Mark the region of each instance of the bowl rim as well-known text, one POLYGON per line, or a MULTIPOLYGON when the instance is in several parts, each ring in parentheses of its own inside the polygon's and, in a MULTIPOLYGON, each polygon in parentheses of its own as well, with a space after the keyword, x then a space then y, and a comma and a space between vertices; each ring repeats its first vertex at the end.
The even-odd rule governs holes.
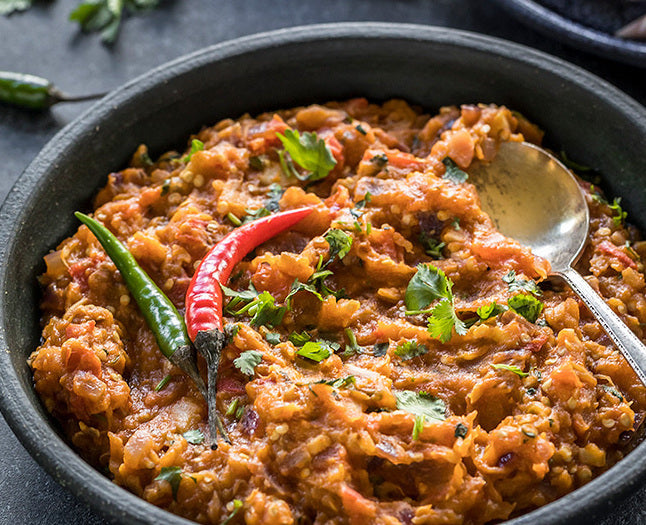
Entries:
POLYGON ((527 25, 549 37, 558 39, 587 52, 612 60, 640 67, 646 67, 646 43, 617 37, 609 33, 594 29, 572 20, 544 6, 533 0, 494 0, 527 25))
MULTIPOLYGON (((110 93, 57 133, 41 151, 17 180, 0 209, 0 260, 6 261, 6 255, 15 238, 14 222, 26 205, 40 178, 61 153, 72 147, 79 136, 89 131, 110 114, 111 109, 144 92, 159 88, 168 80, 194 68, 269 48, 292 44, 343 39, 380 40, 385 38, 439 44, 495 55, 511 62, 533 66, 557 75, 565 81, 592 92, 622 113, 641 120, 641 129, 646 137, 646 109, 630 97, 602 79, 572 64, 528 47, 496 38, 470 32, 417 24, 396 24, 373 22, 346 22, 340 23, 308 25, 276 30, 243 37, 213 45, 178 58, 145 73, 110 93)), ((23 410, 31 404, 10 359, 10 346, 6 339, 4 302, 0 300, 0 366, 6 372, 0 375, 0 409, 10 427, 31 455, 57 482, 110 521, 124 523, 156 524, 163 520, 172 525, 188 525, 192 522, 157 507, 118 486, 89 465, 63 440, 52 432, 46 421, 34 410, 23 410)), ((525 525, 540 523, 558 523, 580 517, 581 509, 586 509, 587 515, 620 500, 629 489, 637 487, 646 474, 646 443, 641 443, 628 457, 583 487, 549 504, 509 521, 512 525, 525 525)), ((3 263, 0 267, 0 282, 8 283, 8 265, 3 263)))

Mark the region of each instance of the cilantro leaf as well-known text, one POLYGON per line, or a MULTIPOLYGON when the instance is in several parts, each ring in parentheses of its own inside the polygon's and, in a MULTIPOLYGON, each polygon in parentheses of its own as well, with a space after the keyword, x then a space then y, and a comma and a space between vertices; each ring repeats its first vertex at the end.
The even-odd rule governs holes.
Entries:
POLYGON ((419 415, 417 416, 416 416, 412 434, 412 439, 416 441, 417 440, 418 440, 424 425, 425 421, 425 416, 423 415, 419 415))
MULTIPOLYGON (((307 171, 305 175, 300 174, 294 170, 283 166, 283 169, 289 174, 296 175, 300 180, 315 181, 326 177, 336 164, 336 161, 324 140, 317 137, 316 133, 310 132, 304 132, 301 136, 297 130, 286 129, 284 134, 278 133, 276 134, 283 144, 284 148, 294 162, 307 171)), ((280 160, 282 165, 286 164, 284 152, 279 151, 280 160)))
POLYGON ((455 162, 449 157, 445 157, 442 161, 446 168, 443 178, 451 181, 456 184, 460 184, 465 182, 468 178, 468 174, 459 168, 455 162))
POLYGON ((455 428, 454 435, 456 438, 460 438, 464 439, 466 436, 468 432, 468 427, 462 423, 458 423, 455 428))
POLYGON ((199 151, 204 151, 204 143, 197 139, 193 139, 191 145, 190 152, 181 159, 181 162, 186 163, 190 162, 193 155, 199 151))
POLYGON ((277 345, 281 342, 281 338, 279 333, 272 332, 268 332, 265 336, 266 341, 273 345, 277 345))
POLYGON ((538 287, 535 281, 531 280, 521 279, 517 278, 515 270, 511 269, 503 278, 503 281, 508 284, 508 290, 510 293, 521 292, 528 292, 533 294, 537 296, 542 296, 542 291, 538 287))
POLYGON ((543 310, 543 303, 532 295, 524 294, 519 294, 508 299, 508 305, 512 310, 526 319, 530 322, 535 323, 543 310))
POLYGON ((328 358, 332 353, 340 348, 340 344, 322 340, 317 341, 308 341, 297 351, 297 355, 311 360, 316 362, 320 362, 328 358))
POLYGON ((283 195, 285 190, 277 183, 274 183, 269 186, 269 190, 267 194, 267 199, 265 203, 265 208, 271 212, 276 212, 280 210, 279 202, 283 195))
POLYGON ((349 357, 359 352, 361 347, 358 345, 355 334, 350 328, 345 328, 344 332, 349 342, 345 345, 345 349, 342 355, 344 357, 349 357))
POLYGON ((479 318, 483 321, 488 319, 494 317, 503 312, 507 309, 504 305, 499 305, 494 301, 489 304, 479 307, 476 312, 479 318))
POLYGON ((468 328, 464 322, 458 318, 452 302, 447 299, 443 299, 434 307, 428 320, 428 328, 433 338, 439 339, 442 343, 446 343, 452 336, 453 327, 458 335, 463 335, 467 333, 468 328))
POLYGON ((311 384, 325 384, 338 389, 347 387, 352 386, 356 383, 356 379, 352 374, 343 378, 339 378, 335 379, 327 380, 322 379, 311 384))
POLYGON ((174 501, 177 499, 177 494, 179 486, 181 481, 182 475, 182 471, 181 467, 177 466, 173 466, 169 467, 162 467, 159 475, 155 479, 155 481, 166 481, 170 484, 172 491, 174 501))
POLYGON ((269 292, 263 291, 260 295, 254 290, 250 289, 242 292, 236 292, 223 286, 222 287, 223 292, 227 295, 232 294, 233 299, 230 301, 225 310, 230 313, 237 316, 247 313, 252 316, 250 323, 254 326, 265 326, 274 327, 280 324, 287 310, 286 306, 277 306, 273 297, 269 292), (248 301, 250 297, 256 293, 256 297, 239 310, 235 311, 234 308, 242 302, 248 301))
POLYGON ((245 224, 253 221, 257 219, 271 215, 271 211, 264 206, 257 209, 245 209, 245 216, 241 219, 241 224, 245 224))
POLYGON ((514 373, 520 377, 522 378, 526 377, 530 374, 528 373, 523 371, 518 367, 514 365, 500 364, 491 364, 492 368, 506 370, 514 373))
POLYGON ((618 198, 614 198, 613 203, 609 205, 610 209, 615 213, 612 218, 616 226, 621 226, 624 222, 627 217, 627 212, 624 211, 620 205, 621 201, 621 197, 616 197, 618 198))
POLYGON ((250 350, 241 353, 240 356, 233 361, 234 366, 240 370, 244 374, 250 376, 254 376, 256 367, 262 360, 262 355, 263 355, 260 351, 250 350))
POLYGON ((395 355, 399 356, 402 360, 406 361, 425 354, 428 352, 428 348, 424 344, 420 344, 416 341, 412 340, 401 342, 397 347, 395 351, 394 350, 395 355))
POLYGON ((131 13, 143 12, 154 8, 158 6, 160 0, 88 0, 80 3, 70 14, 69 20, 78 22, 82 30, 88 32, 101 31, 101 37, 104 42, 110 44, 116 40, 125 9, 131 13))
POLYGON ((291 343, 298 347, 302 346, 306 343, 311 340, 311 336, 306 332, 304 331, 300 333, 295 332, 290 334, 288 338, 291 343))
POLYGON ((343 230, 331 228, 324 236, 329 245, 329 255, 328 264, 333 261, 337 256, 339 260, 344 258, 349 252, 352 246, 353 238, 343 230))
MULTIPOLYGON (((300 282, 299 279, 295 279, 295 280, 292 284, 289 294, 285 297, 285 304, 291 306, 291 300, 293 296, 299 292, 304 291, 308 292, 312 294, 317 297, 320 301, 324 301, 323 295, 321 295, 313 284, 305 283, 300 282)), ((309 279, 312 281, 312 278, 309 279)))
POLYGON ((188 442, 195 445, 203 443, 205 439, 203 433, 198 429, 194 430, 190 430, 184 433, 183 432, 183 436, 186 440, 188 442))
POLYGON ((421 264, 417 266, 417 272, 411 279, 407 287, 405 294, 405 304, 408 311, 413 312, 419 312, 426 308, 434 301, 438 299, 447 299, 452 301, 452 287, 453 283, 447 278, 443 271, 430 264, 421 264))
POLYGON ((389 347, 389 342, 382 342, 380 343, 375 343, 373 347, 373 356, 376 357, 382 357, 386 354, 389 347))
POLYGON ((419 240, 424 248, 426 254, 436 259, 443 259, 442 249, 446 246, 446 243, 438 240, 430 235, 426 232, 421 232, 419 236, 419 240))
POLYGON ((0 15, 8 15, 14 12, 19 11, 23 11, 28 9, 32 6, 33 0, 0 0, 0 15))
POLYGON ((227 518, 223 521, 221 525, 228 525, 231 521, 238 513, 243 506, 243 502, 242 501, 238 499, 234 499, 233 502, 233 509, 227 518))
POLYGON ((442 400, 424 391, 416 392, 408 390, 399 392, 395 392, 397 410, 398 409, 406 411, 416 416, 422 416, 441 421, 445 420, 446 406, 442 400))

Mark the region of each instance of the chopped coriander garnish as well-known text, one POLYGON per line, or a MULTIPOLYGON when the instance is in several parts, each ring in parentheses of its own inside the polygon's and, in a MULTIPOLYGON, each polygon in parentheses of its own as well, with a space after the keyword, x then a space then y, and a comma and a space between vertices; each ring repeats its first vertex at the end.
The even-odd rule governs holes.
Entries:
POLYGON ((479 307, 476 312, 479 318, 483 321, 496 316, 501 313, 507 310, 506 306, 498 304, 494 301, 489 304, 479 307))
POLYGON ((344 332, 348 340, 343 353, 343 357, 348 357, 354 355, 360 351, 360 347, 357 342, 356 337, 353 331, 349 328, 345 328, 344 332))
POLYGON ((235 215, 233 213, 229 212, 230 213, 227 213, 226 217, 233 225, 237 227, 242 225, 242 221, 235 215))
POLYGON ((459 217, 455 217, 452 221, 452 225, 455 230, 459 230, 461 229, 460 224, 460 219, 459 217))
POLYGON ((382 342, 380 343, 376 343, 373 347, 373 356, 376 357, 382 357, 386 354, 389 347, 389 343, 387 342, 382 342))
POLYGON ((360 123, 359 125, 355 126, 355 129, 360 133, 363 135, 366 135, 367 133, 366 131, 360 123))
POLYGON ((468 174, 458 167, 456 163, 449 157, 445 157, 442 161, 446 168, 443 178, 448 180, 456 184, 460 184, 465 182, 468 178, 468 174))
POLYGON ((627 212, 624 211, 620 205, 621 201, 621 197, 615 197, 612 204, 609 204, 610 209, 614 212, 612 219, 616 226, 621 226, 624 222, 627 217, 627 212))
POLYGON ((271 215, 271 211, 264 206, 257 209, 245 209, 246 214, 242 220, 242 225, 253 221, 257 219, 271 215))
POLYGON ((0 3, 0 15, 8 15, 16 11, 23 11, 28 9, 32 6, 33 0, 2 0, 0 3))
POLYGON ((424 391, 417 392, 406 390, 395 393, 397 408, 408 412, 416 416, 422 416, 441 421, 445 419, 446 406, 442 400, 424 391))
POLYGON ((265 162, 262 156, 251 156, 249 159, 249 165, 253 168, 258 171, 262 171, 263 170, 265 166, 265 162))
POLYGON ((444 343, 450 339, 453 329, 460 335, 464 335, 467 331, 467 327, 463 321, 459 319, 455 311, 452 289, 453 285, 452 281, 445 275, 443 271, 429 264, 420 264, 417 268, 417 272, 409 283, 405 295, 406 315, 413 315, 430 313, 428 320, 428 329, 432 336, 444 343), (440 301, 431 309, 426 309, 430 304, 439 299, 440 301))
POLYGON ((538 287, 535 281, 517 278, 515 270, 512 269, 501 279, 508 284, 508 290, 510 293, 521 292, 528 292, 538 296, 542 296, 542 291, 538 287))
POLYGON ((341 378, 326 380, 323 379, 310 384, 324 384, 332 387, 337 389, 344 388, 354 385, 356 382, 355 376, 351 375, 341 378))
POLYGON ((601 385, 601 388, 606 392, 614 396, 618 399, 623 402, 624 398, 620 392, 613 387, 606 385, 601 385))
POLYGON ((468 427, 462 423, 458 423, 455 428, 454 435, 456 438, 460 438, 464 439, 466 436, 468 432, 468 427))
POLYGON ((203 443, 205 438, 202 432, 198 429, 194 429, 183 433, 183 436, 186 441, 192 444, 197 445, 203 443))
POLYGON ((268 332, 265 336, 266 341, 272 345, 276 345, 280 343, 281 341, 281 337, 279 333, 273 332, 268 332))
POLYGON ((255 375, 255 369, 258 364, 262 361, 262 355, 263 355, 260 351, 250 350, 241 353, 239 357, 234 360, 233 363, 240 371, 246 375, 251 376, 255 375))
POLYGON ((530 374, 528 373, 523 371, 518 367, 514 365, 500 364, 491 364, 492 368, 497 369, 506 370, 512 372, 522 378, 526 377, 530 374))
POLYGON ((159 381, 159 382, 155 387, 153 391, 158 392, 165 388, 170 381, 171 379, 171 375, 167 375, 159 381))
POLYGON ((286 129, 284 134, 277 133, 277 136, 281 141, 285 149, 278 152, 280 161, 284 171, 288 174, 295 175, 299 180, 316 181, 325 178, 336 165, 336 161, 324 140, 317 137, 316 133, 310 132, 304 132, 301 136, 297 130, 286 129), (295 170, 289 168, 288 159, 285 153, 288 153, 292 161, 307 171, 303 176, 295 170))
MULTIPOLYGON (((291 306, 291 300, 293 296, 299 292, 304 291, 311 293, 321 301, 325 300, 322 295, 321 295, 313 284, 303 283, 296 279, 292 284, 291 289, 289 293, 285 299, 285 304, 291 306)), ((309 279, 312 281, 312 278, 309 279)))
POLYGON ((412 358, 418 357, 427 353, 429 349, 423 344, 419 344, 417 341, 411 340, 398 344, 394 353, 404 361, 414 359, 412 358))
POLYGON ((349 252, 352 246, 353 241, 352 237, 342 230, 333 228, 328 230, 324 236, 329 245, 329 257, 328 262, 333 261, 337 256, 339 260, 344 258, 349 252))
POLYGON ((280 209, 279 202, 282 197, 284 190, 278 183, 274 183, 269 186, 269 190, 267 194, 267 199, 265 203, 265 208, 271 212, 276 212, 280 209))
POLYGON ((241 315, 246 313, 252 316, 250 323, 254 326, 265 326, 274 327, 281 323, 287 308, 284 306, 277 306, 273 297, 269 292, 264 291, 260 294, 252 287, 246 290, 240 292, 229 289, 226 286, 220 285, 225 295, 231 298, 225 309, 228 313, 236 316, 241 315), (234 309, 242 303, 248 303, 238 310, 234 309))
POLYGON ((182 476, 182 471, 181 467, 177 466, 172 466, 170 467, 162 467, 159 475, 155 479, 155 481, 166 481, 170 484, 172 491, 174 501, 177 499, 177 494, 181 480, 182 476))
POLYGON ((230 522, 238 513, 243 506, 243 502, 242 501, 238 499, 234 499, 233 502, 233 509, 229 515, 227 517, 222 523, 221 525, 228 525, 230 522))
POLYGON ((302 346, 306 343, 311 340, 311 335, 304 331, 300 333, 295 332, 290 334, 288 338, 291 343, 298 347, 302 346))
POLYGON ((316 362, 320 362, 328 358, 333 353, 340 348, 340 344, 323 340, 318 341, 308 341, 297 351, 297 355, 311 360, 316 362))
POLYGON ((537 436, 535 432, 526 430, 525 429, 521 429, 522 433, 526 436, 530 438, 534 438, 537 436))
POLYGON ((420 242, 424 248, 426 254, 436 259, 443 259, 442 249, 446 246, 446 243, 438 240, 431 236, 425 232, 421 232, 419 236, 420 242))
POLYGON ((379 154, 374 156, 370 159, 371 163, 375 164, 380 167, 385 167, 388 163, 388 159, 387 155, 383 154, 379 154))
POLYGON ((534 324, 542 312, 544 304, 535 297, 527 294, 519 294, 508 299, 508 304, 509 308, 526 319, 534 324))
POLYGON ((186 163, 190 162, 193 155, 199 151, 204 150, 204 143, 197 139, 193 139, 191 144, 191 148, 190 152, 181 159, 181 162, 186 163))
POLYGON ((239 402, 239 398, 235 398, 233 402, 229 405, 225 413, 226 416, 234 416, 236 413, 238 406, 239 402))
POLYGON ((418 415, 415 419, 412 435, 412 438, 415 442, 419 437, 423 428, 425 421, 425 416, 423 415, 418 415))

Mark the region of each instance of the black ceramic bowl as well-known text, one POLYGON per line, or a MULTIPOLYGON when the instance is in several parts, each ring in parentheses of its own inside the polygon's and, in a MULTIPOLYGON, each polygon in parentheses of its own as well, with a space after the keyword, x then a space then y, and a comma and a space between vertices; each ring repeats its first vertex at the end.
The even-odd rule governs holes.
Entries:
POLYGON ((521 21, 550 38, 558 39, 582 50, 610 59, 637 66, 646 67, 646 41, 624 39, 614 36, 615 31, 644 12, 644 5, 618 0, 494 0, 499 4, 510 11, 521 21))
MULTIPOLYGON (((115 485, 80 459, 62 438, 34 392, 26 359, 39 342, 37 275, 44 270, 42 256, 78 227, 71 212, 89 207, 91 197, 106 180, 108 172, 122 168, 139 143, 147 143, 155 155, 171 147, 184 145, 190 133, 223 117, 356 96, 377 100, 400 96, 433 112, 441 105, 491 101, 517 109, 544 128, 551 142, 565 149, 573 159, 593 166, 606 175, 606 188, 610 195, 621 195, 633 221, 646 229, 646 158, 642 153, 646 138, 646 109, 601 80, 561 61, 524 47, 477 35, 423 26, 366 23, 314 26, 279 31, 217 45, 154 70, 109 95, 53 139, 19 179, 0 212, 0 287, 0 398, 4 417, 32 455, 58 482, 113 521, 136 524, 180 524, 189 522, 156 508, 115 485)), ((557 523, 565 520, 588 521, 640 482, 646 470, 646 443, 608 472, 567 497, 513 521, 517 524, 557 523)))

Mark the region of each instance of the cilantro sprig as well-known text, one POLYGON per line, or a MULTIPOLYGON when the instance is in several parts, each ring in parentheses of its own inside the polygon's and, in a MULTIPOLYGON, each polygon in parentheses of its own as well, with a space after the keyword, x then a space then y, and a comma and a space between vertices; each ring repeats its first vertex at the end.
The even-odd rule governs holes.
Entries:
POLYGON ((508 304, 509 308, 530 322, 534 324, 542 312, 544 307, 543 303, 535 297, 531 295, 521 293, 508 299, 508 304))
POLYGON ((242 352, 238 358, 234 359, 233 363, 235 367, 239 369, 242 373, 248 376, 253 376, 255 373, 255 368, 262 360, 263 355, 262 352, 254 350, 250 350, 248 351, 242 352))
POLYGON ((80 3, 72 12, 68 18, 72 21, 78 22, 82 30, 86 32, 93 32, 100 31, 102 41, 109 44, 115 43, 125 12, 133 14, 148 11, 157 7, 160 0, 89 0, 80 3))
POLYGON ((449 157, 445 157, 442 161, 446 168, 443 178, 448 180, 456 184, 460 184, 465 182, 468 178, 468 174, 457 166, 457 164, 449 157))
POLYGON ((516 276, 516 272, 512 269, 501 279, 508 284, 508 289, 510 293, 521 292, 526 292, 531 293, 537 296, 542 296, 542 291, 538 287, 535 281, 531 280, 521 279, 516 276))
POLYGON ((278 133, 276 134, 284 146, 284 150, 278 151, 281 166, 286 174, 295 176, 298 180, 313 182, 325 178, 336 165, 336 161, 324 140, 318 138, 315 132, 305 132, 301 135, 298 130, 286 129, 284 134, 278 133), (305 174, 301 174, 294 168, 293 162, 305 170, 305 174))
POLYGON ((177 499, 177 494, 180 484, 182 477, 182 471, 181 467, 177 466, 171 466, 169 467, 162 467, 159 475, 155 479, 155 481, 164 481, 168 482, 171 487, 174 501, 177 499))
POLYGON ((417 268, 417 272, 409 282, 405 295, 406 315, 429 314, 428 323, 428 329, 432 337, 438 339, 444 344, 451 338, 453 328, 459 336, 466 334, 468 327, 457 315, 454 305, 454 299, 452 291, 453 283, 441 270, 430 264, 420 264, 417 268), (440 300, 434 307, 428 308, 431 303, 440 300))
POLYGON ((226 296, 231 298, 225 309, 226 312, 236 316, 247 314, 251 316, 251 326, 263 326, 274 327, 280 325, 287 310, 287 306, 280 306, 276 305, 274 297, 267 291, 260 293, 251 285, 249 289, 241 291, 235 291, 225 286, 221 285, 222 291, 226 296), (239 305, 244 305, 240 309, 236 310, 239 305))
POLYGON ((402 360, 406 361, 425 354, 428 352, 428 348, 423 344, 417 343, 419 342, 412 340, 408 340, 410 341, 405 341, 397 345, 394 354, 401 358, 402 360))
POLYGON ((417 392, 406 390, 399 392, 395 392, 396 404, 397 409, 403 410, 416 416, 413 432, 412 440, 417 440, 427 419, 442 421, 446 418, 446 405, 442 400, 425 391, 417 392))
POLYGON ((340 344, 324 340, 317 341, 308 341, 295 353, 299 356, 319 363, 331 356, 334 352, 340 348, 340 344))

